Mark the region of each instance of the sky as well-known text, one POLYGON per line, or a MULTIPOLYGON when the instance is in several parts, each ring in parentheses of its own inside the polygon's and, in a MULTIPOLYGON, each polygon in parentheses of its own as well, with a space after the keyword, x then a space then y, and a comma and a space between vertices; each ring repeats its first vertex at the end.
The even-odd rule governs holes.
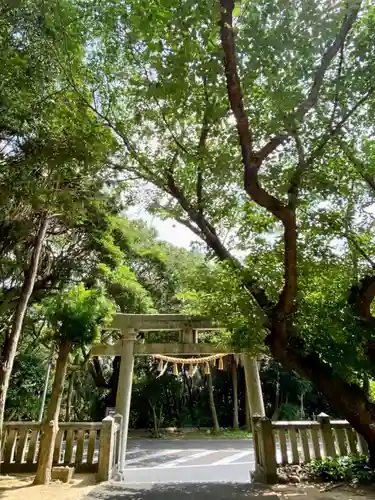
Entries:
POLYGON ((189 249, 192 242, 197 240, 197 236, 184 226, 172 220, 163 220, 153 215, 151 215, 143 208, 139 206, 138 207, 134 207, 128 210, 127 214, 130 219, 141 219, 145 221, 157 231, 158 235, 158 239, 168 242, 176 246, 189 249))

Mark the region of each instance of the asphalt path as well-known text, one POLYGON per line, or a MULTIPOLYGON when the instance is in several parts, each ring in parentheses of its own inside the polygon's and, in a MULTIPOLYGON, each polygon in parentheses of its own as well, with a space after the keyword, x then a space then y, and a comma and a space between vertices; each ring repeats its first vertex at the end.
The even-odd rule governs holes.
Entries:
POLYGON ((86 500, 226 500, 234 497, 239 500, 259 500, 265 496, 267 500, 278 499, 277 495, 265 487, 251 484, 250 473, 254 468, 254 449, 252 439, 246 440, 176 440, 170 441, 148 440, 129 440, 128 445, 126 468, 110 483, 99 486, 89 494, 86 500))
POLYGON ((241 484, 250 482, 250 473, 254 468, 255 463, 253 441, 249 440, 182 440, 165 441, 151 440, 129 441, 125 470, 120 473, 116 479, 127 484, 136 484, 201 483, 222 483, 229 482, 241 484))

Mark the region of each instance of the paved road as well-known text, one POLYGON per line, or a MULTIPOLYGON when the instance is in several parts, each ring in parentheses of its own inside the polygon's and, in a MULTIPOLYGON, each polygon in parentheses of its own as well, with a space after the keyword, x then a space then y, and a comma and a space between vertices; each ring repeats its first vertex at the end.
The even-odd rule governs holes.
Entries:
POLYGON ((254 450, 252 440, 215 440, 187 441, 183 440, 169 441, 144 440, 139 441, 130 440, 128 445, 127 460, 127 467, 118 479, 127 484, 174 483, 227 482, 250 483, 250 471, 254 470, 254 450))
POLYGON ((130 440, 128 444, 127 463, 126 469, 117 480, 108 484, 100 485, 87 496, 86 500, 227 500, 234 497, 238 500, 270 500, 279 498, 275 493, 264 487, 250 483, 250 473, 254 468, 254 450, 252 440, 218 440, 186 441, 182 440, 170 441, 144 440, 140 441, 130 440))

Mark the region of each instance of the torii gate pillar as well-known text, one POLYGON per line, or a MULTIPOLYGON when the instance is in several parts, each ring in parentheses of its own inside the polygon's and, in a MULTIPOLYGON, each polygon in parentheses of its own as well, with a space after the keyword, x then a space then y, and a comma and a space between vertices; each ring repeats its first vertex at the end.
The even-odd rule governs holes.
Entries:
POLYGON ((253 417, 253 416, 264 417, 265 415, 265 411, 261 384, 260 380, 258 363, 256 359, 245 353, 242 358, 244 366, 246 388, 247 394, 247 399, 250 411, 250 416, 253 417))
POLYGON ((120 471, 124 470, 125 466, 129 421, 131 400, 133 374, 134 360, 134 345, 136 338, 136 333, 134 329, 126 329, 128 330, 122 331, 123 335, 121 353, 120 369, 116 401, 116 412, 122 416, 122 427, 120 435, 121 436, 120 449, 120 460, 119 467, 120 471))

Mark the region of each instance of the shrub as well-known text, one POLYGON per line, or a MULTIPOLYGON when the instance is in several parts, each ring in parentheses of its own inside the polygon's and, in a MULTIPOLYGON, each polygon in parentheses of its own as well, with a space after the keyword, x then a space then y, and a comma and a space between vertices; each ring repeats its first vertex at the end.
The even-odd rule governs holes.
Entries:
POLYGON ((353 455, 351 456, 347 456, 335 458, 328 457, 320 460, 315 460, 310 463, 307 468, 307 473, 310 478, 315 480, 332 481, 351 481, 364 483, 369 482, 373 482, 375 479, 375 470, 371 469, 367 464, 368 457, 364 456, 353 455))

